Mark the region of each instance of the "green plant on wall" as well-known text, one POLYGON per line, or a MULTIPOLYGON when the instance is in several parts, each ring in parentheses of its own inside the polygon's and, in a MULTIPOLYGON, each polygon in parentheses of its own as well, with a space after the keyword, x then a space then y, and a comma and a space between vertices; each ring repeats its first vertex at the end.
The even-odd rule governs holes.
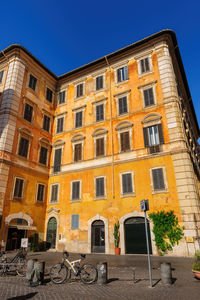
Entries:
POLYGON ((179 243, 179 242, 183 236, 183 229, 179 226, 177 217, 172 210, 168 212, 163 211, 155 212, 149 214, 150 219, 152 220, 154 225, 153 230, 154 236, 155 234, 155 239, 156 247, 158 248, 160 256, 161 255, 163 255, 172 250, 175 245, 179 243))
POLYGON ((115 248, 118 248, 119 246, 120 235, 119 230, 119 225, 120 227, 119 222, 118 220, 118 222, 114 224, 114 234, 113 232, 114 238, 115 248))

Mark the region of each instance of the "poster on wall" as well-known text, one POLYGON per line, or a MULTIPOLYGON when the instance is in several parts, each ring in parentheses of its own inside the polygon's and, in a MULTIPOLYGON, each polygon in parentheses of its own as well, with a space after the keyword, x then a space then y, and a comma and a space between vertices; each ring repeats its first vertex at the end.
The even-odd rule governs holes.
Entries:
POLYGON ((28 246, 28 238, 22 238, 21 241, 21 248, 27 248, 28 246))

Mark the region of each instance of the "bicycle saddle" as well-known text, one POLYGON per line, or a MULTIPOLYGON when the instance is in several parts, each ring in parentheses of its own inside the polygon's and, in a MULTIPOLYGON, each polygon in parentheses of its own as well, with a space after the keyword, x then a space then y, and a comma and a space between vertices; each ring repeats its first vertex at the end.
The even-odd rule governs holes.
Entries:
POLYGON ((64 256, 68 257, 69 255, 70 254, 66 251, 64 251, 63 253, 63 257, 64 256))
POLYGON ((80 254, 81 258, 85 258, 87 256, 84 254, 80 254))

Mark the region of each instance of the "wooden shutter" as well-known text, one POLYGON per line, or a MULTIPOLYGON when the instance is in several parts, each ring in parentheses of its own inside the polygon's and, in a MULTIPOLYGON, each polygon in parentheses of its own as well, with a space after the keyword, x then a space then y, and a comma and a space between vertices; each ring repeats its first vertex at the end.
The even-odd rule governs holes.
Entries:
POLYGON ((74 150, 74 161, 76 162, 82 160, 82 144, 80 143, 81 144, 76 144, 74 150))
POLYGON ((43 201, 44 191, 44 185, 40 184, 38 186, 37 201, 43 201))
POLYGON ((50 122, 50 118, 48 116, 44 115, 43 124, 43 129, 47 131, 48 132, 49 132, 50 122))
POLYGON ((164 137, 163 133, 162 124, 158 124, 158 128, 159 138, 160 144, 164 144, 164 137))
POLYGON ((129 132, 124 132, 120 134, 121 144, 121 151, 125 151, 130 150, 130 145, 129 136, 129 132))
POLYGON ((149 60, 148 56, 146 59, 145 57, 145 70, 146 72, 150 70, 149 60))
POLYGON ((19 153, 18 153, 20 156, 27 157, 28 151, 29 140, 26 139, 22 137, 21 136, 19 148, 19 153))
POLYGON ((23 186, 23 182, 25 182, 21 179, 17 178, 15 182, 15 184, 14 197, 16 197, 21 198, 22 196, 23 186))
POLYGON ((103 196, 104 196, 104 179, 103 177, 101 178, 96 178, 96 197, 103 196))
POLYGON ((58 187, 58 185, 52 185, 51 200, 51 202, 57 202, 58 187))
POLYGON ((45 165, 46 165, 47 159, 47 150, 48 152, 47 148, 43 147, 41 147, 40 152, 40 158, 39 162, 45 165))
POLYGON ((96 108, 96 121, 99 121, 104 119, 104 107, 102 103, 101 105, 97 105, 96 108))
POLYGON ((25 105, 24 114, 24 119, 30 122, 32 121, 32 119, 33 107, 26 103, 25 105))
POLYGON ((82 125, 82 111, 78 112, 76 114, 76 122, 75 127, 81 127, 82 125))
POLYGON ((119 100, 119 114, 122 114, 127 112, 127 97, 125 96, 126 97, 119 98, 118 102, 119 100))
POLYGON ((159 169, 153 169, 152 172, 153 182, 154 190, 161 190, 165 189, 164 181, 163 170, 162 168, 157 168, 159 169))
POLYGON ((147 128, 143 128, 144 143, 144 146, 147 147, 149 146, 148 132, 148 128, 146 127, 147 128))
POLYGON ((74 199, 75 200, 80 198, 80 182, 78 181, 74 182, 72 184, 72 199, 74 199))
POLYGON ((57 119, 57 133, 64 131, 63 130, 64 121, 64 117, 57 119))
POLYGON ((54 155, 54 172, 59 172, 61 167, 61 159, 62 149, 60 148, 58 149, 56 149, 54 155))
POLYGON ((76 215, 72 215, 71 218, 71 229, 75 229, 73 230, 78 229, 79 229, 79 216, 77 213, 76 215))
POLYGON ((122 176, 122 180, 123 194, 130 193, 134 192, 133 191, 132 186, 132 181, 131 174, 123 174, 122 176))
POLYGON ((96 139, 96 156, 99 156, 104 155, 104 138, 98 138, 100 139, 96 139))
POLYGON ((121 79, 121 69, 118 69, 117 72, 117 81, 119 82, 123 81, 121 79))
POLYGON ((128 66, 125 66, 124 69, 124 80, 128 80, 129 79, 128 66))

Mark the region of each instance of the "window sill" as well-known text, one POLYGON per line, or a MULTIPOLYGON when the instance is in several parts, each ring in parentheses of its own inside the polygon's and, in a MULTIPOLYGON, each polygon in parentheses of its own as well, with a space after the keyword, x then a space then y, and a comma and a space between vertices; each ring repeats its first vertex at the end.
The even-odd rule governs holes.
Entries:
POLYGON ((116 83, 115 86, 117 87, 122 84, 127 83, 128 83, 129 79, 127 80, 121 81, 116 83))
POLYGON ((95 94, 102 92, 106 91, 105 90, 105 88, 100 88, 102 89, 95 90, 94 93, 95 94))
POLYGON ((129 193, 125 194, 121 194, 120 197, 120 198, 133 197, 137 195, 134 193, 129 193))
POLYGON ((50 201, 49 204, 52 205, 59 204, 59 202, 57 201, 50 201))
POLYGON ((36 205, 44 205, 44 201, 42 200, 38 200, 34 203, 36 203, 36 205))
POLYGON ((142 76, 148 75, 153 73, 153 70, 149 70, 151 71, 144 72, 139 74, 139 78, 144 77, 142 76))
POLYGON ((95 197, 94 200, 97 201, 102 200, 106 200, 108 198, 105 196, 101 196, 99 197, 95 197))
POLYGON ((85 96, 83 94, 82 96, 76 97, 75 96, 74 101, 77 101, 84 98, 85 96))
POLYGON ((155 103, 147 106, 145 106, 142 108, 145 110, 150 109, 156 106, 158 104, 155 103))
POLYGON ((57 107, 61 107, 67 104, 66 102, 62 102, 64 103, 59 103, 61 104, 57 103, 57 107))
POLYGON ((156 190, 158 191, 152 190, 152 195, 157 194, 168 193, 168 189, 163 189, 165 190, 156 190))
POLYGON ((70 203, 77 203, 81 202, 81 199, 76 199, 72 200, 71 198, 70 203))
POLYGON ((22 202, 23 201, 23 197, 13 197, 12 201, 13 200, 14 201, 18 201, 22 202))

